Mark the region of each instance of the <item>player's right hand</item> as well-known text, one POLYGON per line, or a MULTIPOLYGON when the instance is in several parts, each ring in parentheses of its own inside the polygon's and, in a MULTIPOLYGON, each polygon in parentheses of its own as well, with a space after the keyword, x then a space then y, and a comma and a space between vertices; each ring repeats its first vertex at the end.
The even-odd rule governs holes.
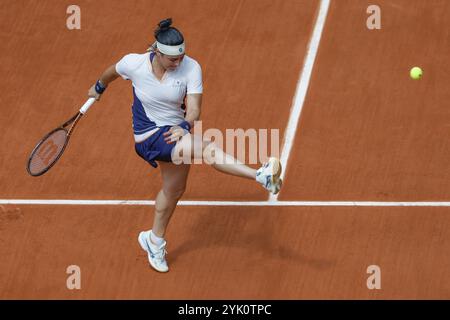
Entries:
POLYGON ((96 101, 99 101, 101 97, 101 94, 97 93, 95 89, 95 84, 89 89, 88 93, 88 97, 91 97, 96 99, 96 101))

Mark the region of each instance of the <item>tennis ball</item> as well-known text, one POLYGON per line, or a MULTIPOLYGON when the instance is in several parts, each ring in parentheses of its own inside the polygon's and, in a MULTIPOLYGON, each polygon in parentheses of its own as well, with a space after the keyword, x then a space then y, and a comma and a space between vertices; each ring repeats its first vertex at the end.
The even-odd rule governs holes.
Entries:
POLYGON ((419 67, 413 67, 410 71, 410 76, 412 79, 417 80, 421 78, 423 73, 421 68, 419 67))

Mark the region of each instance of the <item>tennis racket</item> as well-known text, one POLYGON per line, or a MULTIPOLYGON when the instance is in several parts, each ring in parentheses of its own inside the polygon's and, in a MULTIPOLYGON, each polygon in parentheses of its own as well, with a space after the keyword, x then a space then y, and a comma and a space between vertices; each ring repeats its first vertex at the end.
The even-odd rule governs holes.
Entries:
POLYGON ((89 98, 75 115, 66 122, 43 137, 35 147, 29 157, 27 164, 27 171, 32 176, 39 176, 47 172, 61 157, 69 141, 71 135, 80 118, 85 114, 95 101, 95 98, 89 98))

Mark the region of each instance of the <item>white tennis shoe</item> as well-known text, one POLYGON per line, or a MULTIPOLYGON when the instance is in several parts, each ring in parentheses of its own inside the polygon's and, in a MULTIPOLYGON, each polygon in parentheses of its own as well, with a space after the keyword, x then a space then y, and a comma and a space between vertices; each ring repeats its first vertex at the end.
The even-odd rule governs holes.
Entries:
POLYGON ((282 180, 280 177, 282 170, 282 166, 279 160, 274 157, 270 157, 267 163, 264 163, 262 167, 257 170, 256 176, 256 180, 264 186, 268 190, 273 194, 277 194, 280 190, 282 185, 282 180))
POLYGON ((148 231, 144 231, 139 234, 138 241, 144 251, 148 252, 148 259, 150 264, 156 271, 161 272, 168 272, 169 270, 168 265, 166 261, 165 256, 167 252, 165 248, 166 246, 166 240, 159 246, 152 243, 150 239, 150 234, 151 230, 148 231))

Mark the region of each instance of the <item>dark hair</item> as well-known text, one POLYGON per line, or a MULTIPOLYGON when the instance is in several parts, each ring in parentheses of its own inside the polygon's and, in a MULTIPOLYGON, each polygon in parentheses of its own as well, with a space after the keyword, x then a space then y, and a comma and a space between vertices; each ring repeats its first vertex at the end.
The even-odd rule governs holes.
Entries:
POLYGON ((157 29, 154 31, 155 39, 159 42, 165 45, 170 45, 174 46, 182 44, 184 42, 184 38, 180 31, 177 29, 173 27, 171 27, 172 23, 172 19, 168 18, 159 22, 157 29))

